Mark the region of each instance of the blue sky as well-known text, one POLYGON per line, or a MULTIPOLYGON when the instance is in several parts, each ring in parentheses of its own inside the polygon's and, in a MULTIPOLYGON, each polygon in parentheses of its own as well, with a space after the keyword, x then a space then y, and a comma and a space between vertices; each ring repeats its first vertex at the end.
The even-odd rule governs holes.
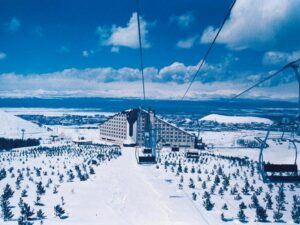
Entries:
MULTIPOLYGON (((0 18, 0 96, 4 97, 17 96, 21 97, 36 96, 46 97, 57 96, 141 97, 141 82, 140 81, 135 1, 119 0, 102 1, 96 0, 85 1, 53 0, 2 0, 0 18)), ((298 12, 300 0, 238 0, 214 47, 188 96, 190 98, 216 98, 230 96, 282 66, 287 62, 300 57, 300 16, 298 12)), ((231 3, 229 0, 217 1, 177 0, 173 1, 161 0, 146 1, 140 0, 140 4, 145 62, 146 90, 149 98, 181 98, 196 68, 213 37, 231 3)), ((248 97, 281 98, 293 99, 297 92, 292 72, 287 70, 285 73, 251 93, 248 97)))

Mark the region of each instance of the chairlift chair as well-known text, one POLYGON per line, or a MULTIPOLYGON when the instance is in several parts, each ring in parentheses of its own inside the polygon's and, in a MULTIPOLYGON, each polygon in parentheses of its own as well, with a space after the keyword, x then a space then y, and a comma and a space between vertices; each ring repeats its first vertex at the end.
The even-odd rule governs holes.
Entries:
POLYGON ((152 149, 150 148, 144 148, 143 151, 144 154, 152 154, 152 149))
POLYGON ((200 155, 198 151, 192 150, 188 150, 185 154, 186 158, 193 159, 199 159, 200 155))
POLYGON ((173 152, 179 152, 180 148, 179 150, 179 147, 172 147, 171 150, 173 152))
POLYGON ((263 152, 267 145, 266 144, 267 141, 273 125, 272 124, 269 128, 265 138, 263 142, 261 143, 259 159, 259 166, 261 175, 263 179, 263 182, 268 183, 300 183, 300 176, 298 172, 297 159, 297 147, 295 143, 295 138, 288 139, 288 140, 292 145, 294 149, 295 153, 295 158, 294 163, 290 164, 283 164, 265 163, 263 156, 263 152))
POLYGON ((156 164, 157 160, 156 161, 156 156, 152 154, 152 149, 148 148, 140 149, 142 148, 136 148, 136 157, 138 164, 156 164))

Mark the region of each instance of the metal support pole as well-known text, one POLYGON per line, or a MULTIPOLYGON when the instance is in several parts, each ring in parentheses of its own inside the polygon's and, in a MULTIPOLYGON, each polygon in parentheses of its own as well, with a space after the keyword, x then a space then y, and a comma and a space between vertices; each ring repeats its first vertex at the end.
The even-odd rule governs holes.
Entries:
POLYGON ((297 120, 300 120, 300 74, 298 68, 299 70, 299 66, 295 64, 292 64, 291 67, 293 69, 297 79, 298 83, 298 109, 297 120))

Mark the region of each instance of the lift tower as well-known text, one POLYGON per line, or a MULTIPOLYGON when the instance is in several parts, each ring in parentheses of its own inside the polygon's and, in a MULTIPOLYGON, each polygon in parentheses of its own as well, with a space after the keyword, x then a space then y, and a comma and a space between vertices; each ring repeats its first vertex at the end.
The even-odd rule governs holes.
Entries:
POLYGON ((290 66, 294 71, 296 78, 298 82, 298 107, 297 120, 300 121, 300 75, 299 68, 300 66, 298 64, 294 63, 293 62, 290 66))

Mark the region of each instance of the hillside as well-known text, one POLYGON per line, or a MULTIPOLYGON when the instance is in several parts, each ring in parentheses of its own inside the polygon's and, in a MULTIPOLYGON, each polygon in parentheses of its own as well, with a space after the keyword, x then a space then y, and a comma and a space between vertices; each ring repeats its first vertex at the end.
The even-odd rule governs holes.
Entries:
POLYGON ((11 138, 21 138, 22 136, 22 129, 25 129, 25 138, 37 138, 47 136, 50 134, 47 130, 46 128, 40 127, 37 125, 22 119, 9 113, 0 110, 0 125, 1 123, 0 130, 0 137, 11 138))

